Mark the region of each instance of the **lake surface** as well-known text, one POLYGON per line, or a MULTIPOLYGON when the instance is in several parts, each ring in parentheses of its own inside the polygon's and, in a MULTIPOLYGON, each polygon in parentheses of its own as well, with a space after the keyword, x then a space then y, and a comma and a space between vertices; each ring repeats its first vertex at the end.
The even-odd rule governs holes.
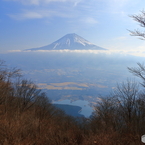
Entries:
POLYGON ((72 100, 64 100, 60 101, 54 101, 51 103, 58 104, 64 104, 71 105, 80 106, 82 108, 81 112, 78 113, 81 114, 85 116, 85 117, 89 117, 92 113, 93 112, 93 108, 89 106, 89 102, 84 100, 70 101, 72 100))

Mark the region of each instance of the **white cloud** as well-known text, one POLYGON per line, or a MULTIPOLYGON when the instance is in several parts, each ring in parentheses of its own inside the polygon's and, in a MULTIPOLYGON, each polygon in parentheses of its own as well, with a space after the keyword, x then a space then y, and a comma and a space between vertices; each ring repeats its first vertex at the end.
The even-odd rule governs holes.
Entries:
POLYGON ((88 24, 94 24, 98 23, 96 19, 91 17, 84 17, 84 18, 80 20, 82 22, 88 24))
POLYGON ((125 11, 126 8, 127 10, 128 6, 131 6, 132 5, 132 1, 130 0, 110 0, 111 2, 110 3, 110 7, 114 13, 116 10, 116 12, 120 12, 120 15, 125 16, 127 15, 125 11))
POLYGON ((66 53, 85 53, 90 54, 88 53, 92 54, 90 53, 96 54, 100 54, 113 55, 117 56, 119 55, 126 56, 130 55, 134 56, 145 57, 145 50, 72 50, 66 49, 64 50, 34 50, 36 51, 27 50, 23 51, 25 50, 10 50, 6 52, 8 53, 19 52, 23 52, 30 53, 28 52, 39 53, 49 53, 53 52, 66 53))
MULTIPOLYGON (((109 5, 109 8, 111 5, 113 9, 113 7, 116 8, 114 7, 119 8, 123 7, 128 4, 131 0, 107 0, 107 1, 109 5)), ((105 2, 106 2, 106 0, 102 0, 105 2)))
POLYGON ((24 10, 20 13, 16 14, 9 14, 10 17, 17 20, 33 19, 36 19, 47 18, 55 16, 64 17, 71 17, 71 15, 69 15, 64 12, 62 12, 58 10, 59 11, 47 10, 33 10, 35 11, 29 10, 24 10))
POLYGON ((114 40, 126 40, 128 38, 125 36, 122 36, 114 38, 114 40))
POLYGON ((25 11, 24 13, 16 14, 9 14, 10 17, 17 20, 31 19, 33 19, 43 18, 43 15, 39 13, 30 11, 25 11))
MULTIPOLYGON (((67 50, 43 50, 29 51, 31 50, 24 51, 22 52, 27 52, 42 53, 56 52, 65 53, 69 53, 67 52, 72 53, 88 53, 86 54, 90 53, 99 54, 114 55, 116 56, 119 55, 125 56, 130 55, 134 56, 145 57, 145 51, 143 50, 71 50, 65 49, 67 50)), ((10 52, 20 52, 18 51, 14 51, 16 50, 12 51, 10 52)))
POLYGON ((76 5, 82 0, 4 0, 7 1, 12 1, 19 2, 26 5, 35 5, 46 4, 52 2, 73 2, 75 6, 76 5))
POLYGON ((18 52, 23 52, 20 50, 9 50, 5 53, 9 53, 18 52))
POLYGON ((79 3, 83 0, 77 0, 74 2, 74 6, 77 6, 78 4, 79 3))

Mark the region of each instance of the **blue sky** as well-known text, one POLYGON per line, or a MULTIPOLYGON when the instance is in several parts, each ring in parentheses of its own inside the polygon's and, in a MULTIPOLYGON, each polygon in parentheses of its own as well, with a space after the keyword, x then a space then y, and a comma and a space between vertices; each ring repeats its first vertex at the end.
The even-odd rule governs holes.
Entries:
POLYGON ((0 0, 0 51, 1 53, 13 50, 20 50, 38 47, 50 44, 61 37, 69 33, 75 33, 79 35, 93 43, 101 47, 106 48, 110 50, 117 50, 121 51, 125 50, 129 51, 136 50, 134 51, 144 50, 145 46, 145 42, 129 35, 128 29, 133 30, 141 27, 128 16, 134 14, 139 14, 141 10, 145 9, 145 0, 0 0))

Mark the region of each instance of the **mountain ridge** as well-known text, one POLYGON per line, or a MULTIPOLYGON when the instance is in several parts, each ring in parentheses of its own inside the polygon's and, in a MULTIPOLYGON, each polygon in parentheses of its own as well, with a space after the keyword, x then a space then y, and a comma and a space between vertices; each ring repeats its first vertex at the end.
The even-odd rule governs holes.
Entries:
POLYGON ((92 43, 80 36, 74 33, 70 33, 68 34, 67 34, 59 39, 48 45, 41 47, 37 48, 27 49, 26 50, 34 51, 41 50, 63 50, 67 49, 72 50, 107 50, 107 49, 100 47, 92 43))

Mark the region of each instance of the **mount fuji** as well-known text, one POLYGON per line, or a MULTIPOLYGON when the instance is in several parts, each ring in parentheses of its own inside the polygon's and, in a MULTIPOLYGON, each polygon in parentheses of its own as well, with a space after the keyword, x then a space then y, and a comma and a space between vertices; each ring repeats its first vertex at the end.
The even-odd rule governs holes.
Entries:
POLYGON ((64 36, 56 41, 46 46, 40 47, 38 48, 26 49, 27 52, 27 50, 31 51, 44 50, 66 50, 64 49, 71 50, 108 50, 106 49, 105 49, 94 44, 90 42, 78 35, 74 33, 70 33, 72 34, 68 34, 64 36))

